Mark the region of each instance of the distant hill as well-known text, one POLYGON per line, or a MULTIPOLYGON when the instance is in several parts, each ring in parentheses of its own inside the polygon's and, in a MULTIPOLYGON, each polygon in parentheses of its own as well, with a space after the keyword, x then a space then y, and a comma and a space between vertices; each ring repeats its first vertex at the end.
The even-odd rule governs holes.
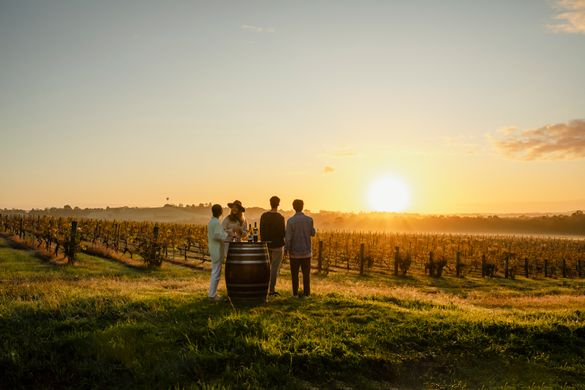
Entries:
MULTIPOLYGON (((35 209, 29 211, 23 210, 8 210, 0 211, 0 213, 25 213, 29 215, 49 215, 57 217, 63 217, 86 218, 110 220, 147 221, 170 223, 199 224, 207 224, 211 216, 210 205, 205 205, 180 207, 173 205, 166 205, 162 207, 149 208, 127 207, 89 208, 82 209, 77 207, 66 206, 63 208, 57 208, 35 209)), ((246 209, 246 217, 252 223, 259 220, 262 213, 267 210, 256 207, 250 207, 246 209)), ((229 208, 224 208, 224 217, 229 213, 229 208)), ((292 211, 282 212, 287 216, 292 215, 292 211)))
MULTIPOLYGON (((321 211, 317 213, 306 212, 314 218, 316 229, 323 230, 417 232, 520 234, 544 234, 585 236, 585 214, 579 210, 567 214, 513 215, 432 215, 389 213, 347 213, 328 211, 321 211)), ((147 221, 171 223, 207 224, 211 215, 210 205, 194 205, 181 207, 169 204, 158 208, 119 207, 113 208, 85 208, 71 207, 24 210, 0 210, 0 214, 50 215, 57 217, 89 218, 111 220, 147 221)), ((267 210, 257 207, 250 207, 245 211, 249 223, 259 222, 260 215, 267 210)), ((280 211, 287 218, 293 214, 292 210, 280 211)), ((224 217, 230 209, 224 208, 224 217)))

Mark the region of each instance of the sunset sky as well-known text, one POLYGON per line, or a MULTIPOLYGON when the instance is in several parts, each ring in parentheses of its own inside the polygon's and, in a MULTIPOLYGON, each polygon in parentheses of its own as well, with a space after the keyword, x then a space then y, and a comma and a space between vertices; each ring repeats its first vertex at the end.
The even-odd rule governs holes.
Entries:
POLYGON ((568 211, 585 207, 585 0, 292 1, 0 1, 0 208, 136 206, 159 206, 166 203, 228 202, 238 198, 247 206, 268 206, 268 198, 277 193, 287 209, 294 198, 302 198, 310 210, 368 211, 376 208, 370 198, 373 184, 389 178, 408 187, 408 204, 403 211, 425 213, 568 211))

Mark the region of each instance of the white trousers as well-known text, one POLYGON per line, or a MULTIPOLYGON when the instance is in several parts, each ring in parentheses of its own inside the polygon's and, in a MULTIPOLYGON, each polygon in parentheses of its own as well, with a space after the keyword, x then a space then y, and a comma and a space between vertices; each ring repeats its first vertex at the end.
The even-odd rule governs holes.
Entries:
POLYGON ((219 282, 221 274, 222 264, 222 260, 221 256, 219 259, 212 259, 212 266, 211 273, 210 286, 208 292, 208 298, 214 298, 217 293, 217 289, 219 282))

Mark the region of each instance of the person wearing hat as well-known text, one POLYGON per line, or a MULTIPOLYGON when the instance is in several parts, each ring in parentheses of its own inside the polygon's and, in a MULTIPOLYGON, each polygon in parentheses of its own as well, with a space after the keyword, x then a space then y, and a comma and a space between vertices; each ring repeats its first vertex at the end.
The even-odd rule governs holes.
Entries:
MULTIPOLYGON (((222 226, 226 232, 232 232, 232 239, 235 239, 235 241, 240 241, 246 238, 248 233, 247 225, 248 227, 247 221, 244 214, 245 209, 242 205, 241 201, 237 200, 233 202, 228 204, 228 206, 231 210, 230 214, 222 221, 222 226)), ((227 246, 225 252, 227 255, 227 246)))

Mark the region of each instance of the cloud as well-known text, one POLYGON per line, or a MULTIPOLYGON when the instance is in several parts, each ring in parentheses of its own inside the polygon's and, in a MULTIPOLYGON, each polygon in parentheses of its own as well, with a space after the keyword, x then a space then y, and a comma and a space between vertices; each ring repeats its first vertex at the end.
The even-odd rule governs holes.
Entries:
POLYGON ((323 171, 324 171, 325 174, 332 173, 336 170, 331 166, 325 166, 323 171))
POLYGON ((260 27, 252 25, 248 25, 244 24, 245 25, 241 25, 241 29, 247 31, 258 33, 271 33, 275 32, 275 29, 271 27, 260 27))
POLYGON ((500 132, 498 133, 505 138, 498 139, 490 137, 495 148, 501 153, 510 159, 529 160, 572 160, 585 158, 585 120, 573 120, 566 123, 562 123, 547 125, 543 127, 521 131, 515 128, 510 128, 504 133, 500 132))
POLYGON ((550 30, 559 33, 568 33, 585 34, 585 0, 556 0, 556 7, 558 12, 553 18, 560 21, 558 24, 549 24, 545 26, 550 30))

